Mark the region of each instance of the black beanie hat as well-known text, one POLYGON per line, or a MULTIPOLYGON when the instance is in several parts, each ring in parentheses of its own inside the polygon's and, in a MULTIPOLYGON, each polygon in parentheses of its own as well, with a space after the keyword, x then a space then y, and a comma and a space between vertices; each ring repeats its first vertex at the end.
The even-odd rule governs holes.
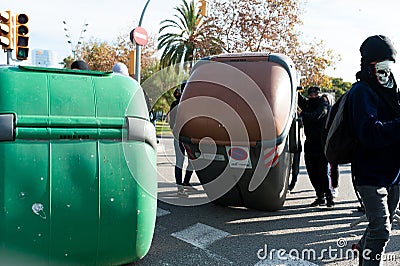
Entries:
POLYGON ((71 65, 71 69, 88 70, 90 70, 89 65, 88 67, 87 63, 82 60, 78 60, 74 61, 71 65))
POLYGON ((391 60, 395 62, 396 50, 393 45, 392 41, 388 37, 381 35, 375 35, 369 37, 364 41, 360 47, 361 59, 361 63, 369 64, 370 63, 376 61, 391 60))
POLYGON ((173 94, 176 99, 180 98, 182 94, 182 92, 180 88, 176 88, 173 94))
POLYGON ((315 93, 319 94, 320 92, 320 88, 317 86, 312 86, 310 87, 309 87, 307 91, 308 95, 313 94, 311 93, 315 93))

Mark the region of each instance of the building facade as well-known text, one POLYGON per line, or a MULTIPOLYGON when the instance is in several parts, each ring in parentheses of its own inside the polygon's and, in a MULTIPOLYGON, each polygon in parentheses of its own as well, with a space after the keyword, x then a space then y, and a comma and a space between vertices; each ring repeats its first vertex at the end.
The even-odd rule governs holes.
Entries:
POLYGON ((61 66, 58 61, 58 59, 57 54, 53 51, 49 50, 35 49, 32 51, 31 58, 31 62, 33 66, 48 67, 56 68, 60 68, 61 66))

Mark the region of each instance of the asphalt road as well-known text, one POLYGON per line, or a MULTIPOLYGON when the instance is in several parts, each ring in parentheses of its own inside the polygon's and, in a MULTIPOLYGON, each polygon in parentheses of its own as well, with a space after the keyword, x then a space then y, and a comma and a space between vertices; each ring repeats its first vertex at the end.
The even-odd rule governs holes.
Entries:
MULTIPOLYGON (((358 220, 363 214, 357 211, 358 202, 353 191, 350 176, 350 167, 346 165, 340 166, 340 186, 335 208, 331 209, 324 207, 308 207, 314 199, 314 193, 303 162, 301 164, 301 170, 298 183, 293 192, 288 195, 283 209, 275 212, 267 212, 235 207, 224 207, 209 203, 207 197, 199 183, 196 174, 191 178, 198 190, 189 192, 189 198, 178 197, 174 183, 174 152, 171 138, 161 138, 158 147, 158 205, 156 226, 151 248, 145 258, 130 265, 180 265, 287 265, 359 265, 351 250, 351 244, 356 242, 361 236, 366 226, 365 222, 352 227, 350 225, 358 220)), ((400 265, 400 224, 395 222, 390 241, 386 249, 388 256, 386 265, 400 265)))

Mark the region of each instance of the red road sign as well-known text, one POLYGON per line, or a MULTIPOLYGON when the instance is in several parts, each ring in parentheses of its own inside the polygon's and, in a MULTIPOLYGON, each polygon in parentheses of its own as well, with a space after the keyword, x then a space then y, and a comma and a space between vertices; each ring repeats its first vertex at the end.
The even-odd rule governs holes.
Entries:
POLYGON ((147 44, 148 40, 148 35, 146 30, 142 27, 138 27, 131 31, 130 36, 130 40, 138 45, 140 45, 142 46, 147 44))
POLYGON ((248 156, 248 155, 247 151, 242 148, 238 147, 234 147, 229 149, 228 154, 230 157, 236 160, 243 161, 243 160, 247 160, 248 156))

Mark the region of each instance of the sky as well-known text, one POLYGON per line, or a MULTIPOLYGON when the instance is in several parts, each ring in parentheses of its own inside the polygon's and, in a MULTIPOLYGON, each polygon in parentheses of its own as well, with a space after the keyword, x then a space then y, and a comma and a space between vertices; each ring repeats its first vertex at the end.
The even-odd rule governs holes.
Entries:
MULTIPOLYGON (((72 54, 70 45, 66 36, 67 30, 74 45, 81 36, 83 41, 95 40, 112 41, 115 37, 129 32, 137 26, 147 0, 44 0, 0 0, 0 11, 10 10, 14 13, 24 13, 29 16, 30 42, 30 49, 52 50, 56 52, 60 60, 72 54), (84 24, 88 24, 85 32, 81 35, 84 24)), ((387 35, 393 41, 396 48, 400 51, 400 21, 398 11, 400 7, 400 0, 308 0, 304 7, 304 12, 302 16, 303 24, 300 28, 301 32, 301 37, 304 41, 323 40, 326 49, 330 49, 342 59, 326 72, 329 76, 341 78, 345 81, 355 82, 355 73, 359 70, 360 60, 359 46, 368 36, 379 34, 387 35)), ((174 7, 179 6, 183 0, 151 0, 144 14, 142 25, 149 34, 157 35, 160 22, 165 19, 171 19, 175 13, 174 7)), ((6 64, 6 55, 0 50, 0 64, 6 64)), ((400 69, 400 60, 395 66, 400 69)), ((393 74, 399 73, 396 68, 393 74)))

